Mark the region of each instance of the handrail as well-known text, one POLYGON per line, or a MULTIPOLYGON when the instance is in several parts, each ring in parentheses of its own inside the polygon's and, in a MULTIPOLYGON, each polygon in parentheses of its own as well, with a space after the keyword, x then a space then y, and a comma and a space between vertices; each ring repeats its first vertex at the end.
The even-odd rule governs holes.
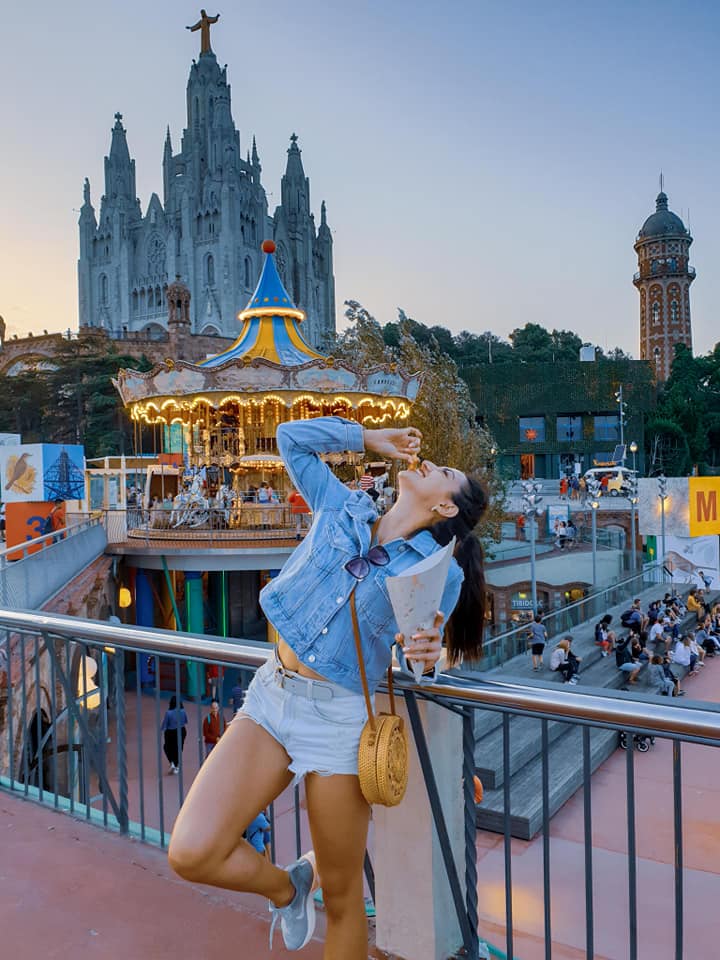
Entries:
POLYGON ((85 529, 102 524, 102 515, 97 513, 76 522, 72 522, 57 530, 22 542, 10 547, 6 546, 0 549, 0 561, 10 554, 15 555, 22 553, 22 557, 17 557, 16 563, 27 558, 24 552, 30 548, 45 547, 78 534, 85 529))
MULTIPOLYGON (((647 574, 664 569, 662 561, 648 565, 631 576, 613 583, 587 595, 581 599, 555 609, 549 610, 542 618, 542 622, 586 605, 591 601, 604 594, 614 591, 639 579, 644 579, 647 574)), ((527 632, 528 623, 526 622, 487 639, 485 646, 487 649, 498 642, 523 632, 527 632)))
MULTIPOLYGON (((538 717, 578 720, 621 729, 637 728, 661 735, 697 739, 720 744, 720 707, 694 707, 645 702, 617 696, 607 696, 528 686, 515 682, 482 679, 464 684, 449 674, 440 682, 418 684, 396 669, 397 683, 401 688, 462 705, 473 703, 507 711, 521 710, 538 717)), ((50 634, 100 645, 170 656, 193 657, 213 662, 249 667, 258 667, 265 663, 272 648, 264 645, 253 645, 165 630, 112 624, 47 613, 0 610, 0 628, 50 634)))

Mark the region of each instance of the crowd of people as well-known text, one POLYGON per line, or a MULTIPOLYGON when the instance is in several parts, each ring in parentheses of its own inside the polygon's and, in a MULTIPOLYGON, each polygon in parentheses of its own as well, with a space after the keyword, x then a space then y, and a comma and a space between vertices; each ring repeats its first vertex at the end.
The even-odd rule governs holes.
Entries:
MULTIPOLYGON (((693 677, 704 667, 706 660, 720 653, 720 601, 712 604, 707 600, 703 589, 693 589, 685 602, 679 595, 668 593, 661 599, 651 601, 644 611, 641 599, 636 599, 628 610, 621 613, 619 629, 613 629, 613 615, 605 614, 594 627, 594 641, 603 658, 614 654, 617 669, 624 675, 628 685, 635 685, 643 669, 647 667, 648 684, 651 690, 659 695, 684 696, 681 683, 685 676, 693 677)), ((564 683, 577 684, 582 659, 572 651, 572 636, 566 635, 556 643, 549 660, 550 671, 561 673, 564 683)), ((539 614, 529 626, 528 638, 534 672, 544 668, 543 657, 548 638, 542 618, 539 614)))

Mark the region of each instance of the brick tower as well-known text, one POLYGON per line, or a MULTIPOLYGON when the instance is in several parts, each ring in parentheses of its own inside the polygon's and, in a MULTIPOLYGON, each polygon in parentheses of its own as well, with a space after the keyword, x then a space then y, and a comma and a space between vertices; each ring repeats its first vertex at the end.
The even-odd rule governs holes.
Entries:
POLYGON ((638 271, 632 280, 640 294, 640 359, 653 361, 658 381, 664 381, 669 377, 674 355, 675 345, 681 343, 692 349, 691 315, 689 290, 695 276, 695 269, 689 266, 689 253, 692 237, 680 218, 668 209, 668 199, 662 188, 656 199, 656 211, 644 222, 634 245, 638 258, 638 271))

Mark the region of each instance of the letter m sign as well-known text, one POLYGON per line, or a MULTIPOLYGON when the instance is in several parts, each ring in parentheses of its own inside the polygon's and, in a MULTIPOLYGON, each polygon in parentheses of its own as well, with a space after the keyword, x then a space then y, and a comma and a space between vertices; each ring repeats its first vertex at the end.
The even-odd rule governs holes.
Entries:
POLYGON ((716 477, 709 478, 691 477, 689 481, 689 521, 690 535, 694 537, 706 535, 720 534, 720 478, 716 477))

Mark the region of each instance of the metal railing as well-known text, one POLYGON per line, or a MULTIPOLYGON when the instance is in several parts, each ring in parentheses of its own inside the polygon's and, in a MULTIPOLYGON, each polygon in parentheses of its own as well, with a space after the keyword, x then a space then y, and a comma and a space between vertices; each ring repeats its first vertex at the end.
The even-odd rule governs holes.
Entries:
POLYGON ((0 608, 31 609, 39 607, 104 551, 107 539, 100 514, 79 518, 73 514, 66 527, 53 533, 40 536, 17 545, 0 550, 0 608))
MULTIPOLYGON (((585 622, 602 616, 612 607, 635 598, 640 593, 655 585, 664 583, 667 574, 661 563, 648 565, 640 572, 589 594, 585 597, 545 614, 542 619, 549 638, 574 628, 585 622)), ((483 647, 483 656, 476 669, 486 671, 498 666, 518 655, 527 651, 527 631, 531 616, 524 622, 487 640, 483 647)))
MULTIPOLYGON (((667 927, 667 956, 680 960, 703 922, 701 915, 685 926, 682 752, 684 743, 720 747, 720 711, 716 706, 682 705, 657 698, 651 703, 601 690, 568 691, 504 682, 441 681, 420 687, 399 674, 395 677, 405 700, 466 956, 474 960, 488 955, 481 940, 480 911, 486 919, 492 906, 478 900, 478 886, 491 882, 504 891, 503 914, 492 918, 495 931, 501 930, 507 957, 514 957, 518 918, 513 897, 537 899, 541 887, 545 959, 552 960, 553 926, 566 911, 584 910, 585 956, 590 960, 597 954, 618 956, 603 944, 607 925, 596 925, 596 902, 620 918, 627 910, 627 957, 637 960, 639 945, 638 915, 647 905, 639 884, 635 752, 649 748, 649 737, 666 738, 673 746, 662 810, 672 837, 673 906, 656 915, 667 927), (626 842, 624 882, 598 888, 594 869, 592 772, 607 751, 598 753, 599 736, 612 753, 620 733, 625 739, 625 810, 612 809, 617 829, 622 821, 626 842), (462 863, 455 862, 449 841, 447 811, 442 810, 432 760, 418 708, 421 697, 461 715, 465 842, 462 863), (571 792, 582 789, 583 881, 563 903, 563 911, 552 910, 551 870, 556 848, 550 833, 550 818, 566 799, 556 784, 565 767, 558 763, 558 724, 573 743, 571 792), (542 838, 542 884, 515 879, 511 840, 528 790, 539 799, 539 832, 542 838), (476 819, 486 803, 497 806, 498 831, 503 835, 503 865, 498 877, 477 876, 476 819), (479 727, 488 726, 488 718, 494 718, 495 756, 501 787, 488 791, 480 808, 475 805, 473 780, 479 727), (516 785, 512 775, 516 748, 527 748, 527 728, 520 741, 516 724, 532 722, 537 749, 533 782, 516 785)), ((184 798, 190 780, 204 760, 198 703, 185 698, 197 750, 183 752, 180 734, 175 735, 180 764, 176 781, 164 771, 160 733, 163 696, 183 694, 183 674, 202 665, 253 671, 267 659, 268 646, 29 613, 0 610, 0 674, 7 672, 7 683, 0 687, 0 788, 166 848, 172 821, 184 798), (138 672, 127 672, 131 657, 155 657, 155 682, 144 692, 138 672)), ((302 826, 297 791, 292 808, 295 850, 278 853, 273 840, 273 857, 283 862, 300 852, 302 826)), ((366 879, 374 896, 372 866, 366 857, 366 879)))
POLYGON ((289 504, 247 502, 225 507, 209 507, 202 504, 186 504, 177 508, 168 506, 142 507, 103 511, 109 542, 122 542, 128 540, 143 540, 148 544, 155 540, 202 541, 217 545, 246 540, 287 540, 302 536, 309 529, 309 514, 294 514, 289 504))

